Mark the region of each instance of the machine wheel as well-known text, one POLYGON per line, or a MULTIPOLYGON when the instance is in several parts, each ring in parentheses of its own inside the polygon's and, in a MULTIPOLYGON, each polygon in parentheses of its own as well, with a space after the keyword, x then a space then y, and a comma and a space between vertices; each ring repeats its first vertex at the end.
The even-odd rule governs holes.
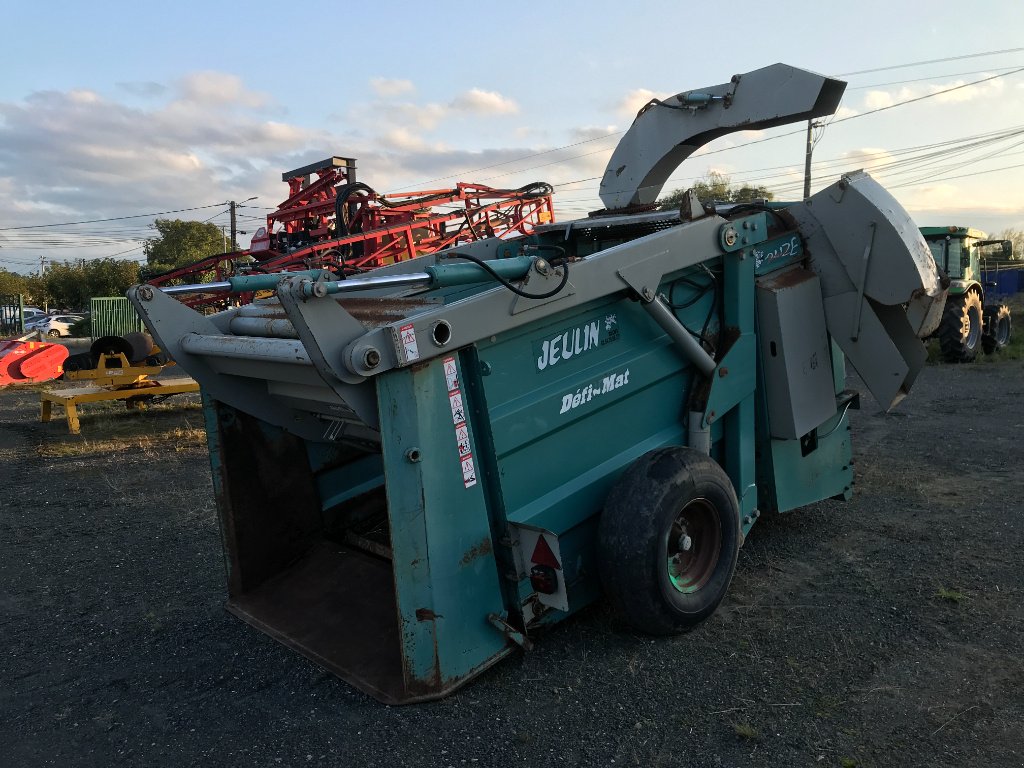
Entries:
POLYGON ((1010 308, 1005 305, 989 305, 984 308, 985 325, 988 331, 982 338, 983 351, 987 354, 992 354, 1003 349, 1010 341, 1012 329, 1010 308))
POLYGON ((943 359, 947 362, 969 362, 974 360, 981 346, 983 322, 981 294, 974 290, 969 290, 960 296, 947 298, 942 319, 937 332, 943 359))
POLYGON ((50 337, 54 338, 58 338, 61 336, 60 331, 56 329, 52 329, 47 332, 47 336, 50 337))
POLYGON ((739 506, 731 481, 721 467, 709 457, 690 448, 673 446, 652 451, 637 459, 620 478, 609 495, 599 522, 598 543, 603 587, 618 614, 636 628, 651 635, 669 635, 688 631, 713 613, 726 594, 735 569, 740 541, 739 506))

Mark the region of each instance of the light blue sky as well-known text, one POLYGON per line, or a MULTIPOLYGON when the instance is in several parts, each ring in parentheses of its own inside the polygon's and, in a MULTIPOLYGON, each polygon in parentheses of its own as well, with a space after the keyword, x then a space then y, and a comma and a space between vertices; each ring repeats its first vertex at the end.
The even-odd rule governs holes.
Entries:
MULTIPOLYGON (((361 178, 381 192, 467 181, 514 187, 539 179, 557 183, 556 210, 563 220, 599 207, 596 181, 568 182, 599 177, 617 138, 596 139, 556 153, 549 150, 624 130, 645 99, 723 82, 732 75, 780 61, 831 75, 1024 46, 1024 4, 1015 2, 921 3, 741 2, 690 11, 686 2, 484 3, 211 3, 12 3, 4 12, 5 39, 0 63, 0 268, 36 270, 40 259, 139 258, 152 216, 87 226, 24 230, 7 228, 215 206, 177 215, 227 223, 218 203, 259 195, 253 206, 274 207, 284 196, 281 171, 333 154, 358 156, 361 178)), ((988 229, 1024 228, 1024 167, 992 172, 1024 161, 1024 132, 925 164, 918 147, 1024 128, 1024 72, 860 118, 867 110, 1024 67, 1024 51, 853 75, 840 115, 815 148, 815 189, 845 170, 870 166, 922 225, 957 223, 988 229), (879 165, 900 158, 916 161, 904 166, 879 165)), ((781 199, 799 194, 804 139, 799 134, 743 148, 744 142, 794 131, 797 126, 723 138, 683 165, 670 188, 713 169, 774 188, 781 199)))

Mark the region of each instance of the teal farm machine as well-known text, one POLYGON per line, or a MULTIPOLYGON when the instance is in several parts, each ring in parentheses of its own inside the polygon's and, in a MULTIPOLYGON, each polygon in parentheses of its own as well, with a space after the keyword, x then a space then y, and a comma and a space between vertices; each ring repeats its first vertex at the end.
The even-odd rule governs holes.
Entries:
POLYGON ((946 294, 927 246, 903 208, 868 175, 854 172, 806 201, 778 210, 747 204, 716 213, 688 194, 679 211, 656 211, 654 203, 670 173, 699 146, 733 131, 771 127, 833 113, 845 83, 779 64, 647 106, 615 149, 600 188, 604 210, 583 220, 539 226, 528 236, 480 241, 345 279, 314 273, 243 276, 213 285, 131 288, 129 296, 156 340, 202 386, 215 490, 226 552, 230 611, 382 701, 400 704, 443 696, 604 594, 621 616, 643 632, 662 636, 687 630, 712 614, 726 594, 743 540, 762 514, 852 494, 849 412, 859 397, 844 386, 847 360, 885 409, 904 397, 926 360, 922 341, 938 323, 946 294), (174 299, 188 291, 269 289, 274 297, 205 317, 174 299))

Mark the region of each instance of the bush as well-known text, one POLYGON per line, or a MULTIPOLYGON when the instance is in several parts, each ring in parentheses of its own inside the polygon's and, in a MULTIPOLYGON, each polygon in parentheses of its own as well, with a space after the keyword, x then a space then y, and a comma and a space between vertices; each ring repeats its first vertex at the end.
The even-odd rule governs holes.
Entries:
POLYGON ((69 330, 72 337, 91 337, 91 320, 87 317, 73 324, 69 330))

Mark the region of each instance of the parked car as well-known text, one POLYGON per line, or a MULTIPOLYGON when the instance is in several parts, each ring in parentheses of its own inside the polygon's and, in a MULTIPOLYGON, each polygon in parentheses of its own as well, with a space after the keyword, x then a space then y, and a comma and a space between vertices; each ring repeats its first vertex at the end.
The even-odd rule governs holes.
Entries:
POLYGON ((48 316, 46 312, 41 309, 34 307, 23 307, 23 313, 24 321, 26 329, 28 329, 31 323, 46 319, 48 316))
POLYGON ((30 330, 38 330, 50 337, 71 336, 70 329, 76 323, 84 319, 83 315, 66 314, 45 317, 37 321, 32 326, 30 330))

